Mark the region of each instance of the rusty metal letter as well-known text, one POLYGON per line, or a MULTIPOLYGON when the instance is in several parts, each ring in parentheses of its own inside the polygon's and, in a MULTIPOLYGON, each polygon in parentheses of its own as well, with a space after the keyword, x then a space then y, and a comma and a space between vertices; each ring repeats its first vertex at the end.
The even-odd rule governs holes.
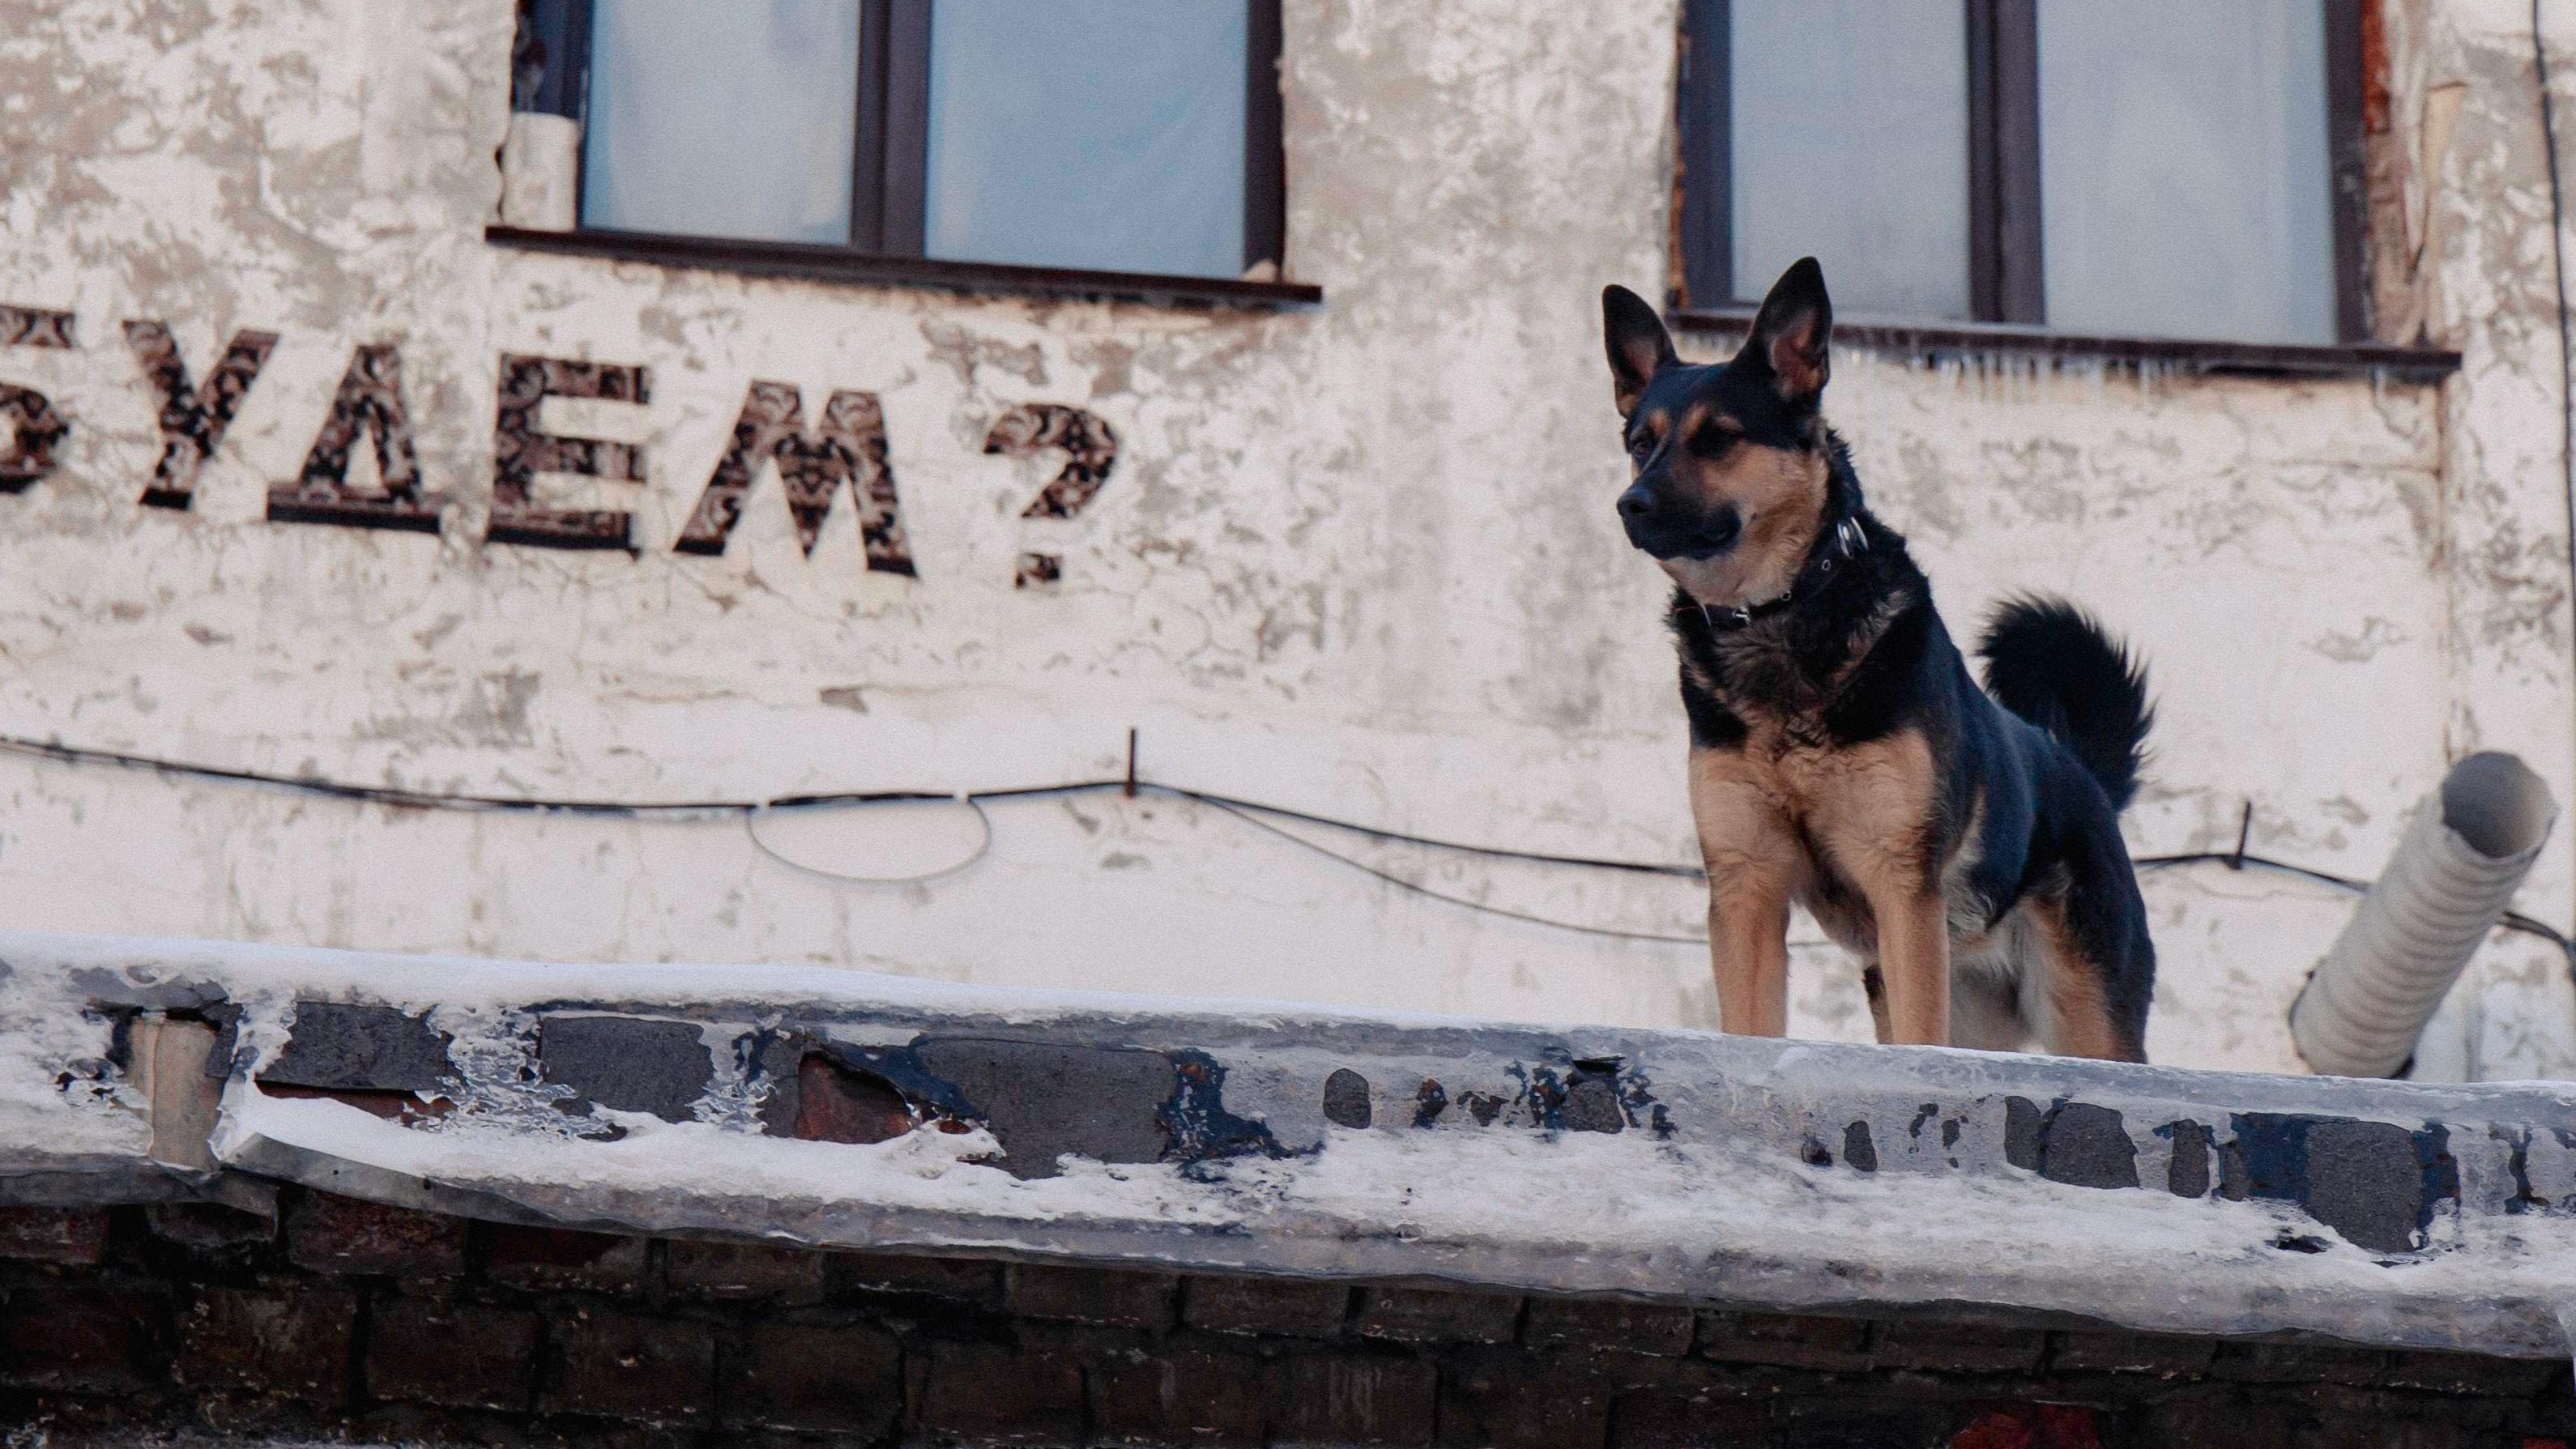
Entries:
POLYGON ((916 573, 902 524, 880 405, 874 393, 838 390, 830 394, 819 429, 810 435, 803 430, 799 389, 782 382, 753 381, 727 447, 674 548, 682 552, 721 555, 762 462, 775 458, 800 543, 809 557, 842 482, 848 482, 857 499, 868 570, 910 575, 916 573))
POLYGON ((538 430, 538 411, 545 396, 605 400, 639 404, 649 402, 649 371, 646 367, 505 354, 500 359, 499 403, 495 437, 495 479, 487 537, 490 542, 561 548, 631 548, 631 513, 620 510, 552 510, 535 506, 533 482, 538 473, 565 473, 639 484, 644 481, 643 452, 638 446, 597 439, 551 435, 538 430))
POLYGON ((129 320, 123 324, 124 335, 159 403, 158 424, 164 446, 152 481, 139 500, 147 506, 190 509, 198 471, 216 450, 247 393, 279 339, 276 333, 248 330, 236 331, 209 376, 202 397, 191 383, 179 349, 167 326, 159 320, 129 320))
MULTIPOLYGON (((996 419, 988 430, 982 450, 988 455, 1020 456, 1060 448, 1068 459, 1062 468, 1021 513, 1020 517, 1071 519, 1100 491, 1114 465, 1118 447, 1115 432, 1105 421, 1085 410, 1058 404, 1015 404, 996 419)), ((1015 589, 1054 584, 1062 578, 1062 558, 1050 552, 1021 553, 1014 574, 1015 589)))
MULTIPOLYGON (((70 427, 44 394, 20 385, 0 383, 0 413, 11 420, 13 437, 10 449, 0 455, 0 493, 19 493, 50 474, 58 463, 57 452, 70 427)), ((17 345, 68 350, 73 344, 73 313, 0 305, 0 346, 17 345)))
POLYGON ((1061 448, 1068 457, 1063 468, 1022 512, 1024 518, 1071 518, 1083 508, 1107 481, 1119 450, 1115 432, 1104 420, 1083 409, 1057 404, 1017 404, 1003 413, 989 428, 982 450, 988 455, 1022 455, 1061 448))
POLYGON ((400 384, 400 358, 394 344, 359 345, 297 479, 271 486, 266 515, 273 522, 304 522, 438 532, 443 495, 424 492, 400 384), (346 483, 350 454, 362 432, 373 438, 382 488, 363 494, 346 483))

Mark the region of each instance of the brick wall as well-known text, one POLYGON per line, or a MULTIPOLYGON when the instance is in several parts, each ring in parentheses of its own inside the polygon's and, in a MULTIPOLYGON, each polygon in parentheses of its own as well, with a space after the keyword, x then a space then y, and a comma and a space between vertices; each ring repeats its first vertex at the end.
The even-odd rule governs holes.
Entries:
POLYGON ((0 1208, 0 1426, 42 1426, 57 1445, 146 1431, 504 1444, 953 1444, 1527 1446, 1531 1449, 1908 1446, 2002 1449, 2390 1445, 2418 1449, 2561 1449, 2576 1425, 2567 1364, 2448 1355, 1713 1311, 1369 1285, 1358 1287, 631 1238, 500 1226, 290 1191, 273 1217, 199 1204, 75 1211, 0 1208))

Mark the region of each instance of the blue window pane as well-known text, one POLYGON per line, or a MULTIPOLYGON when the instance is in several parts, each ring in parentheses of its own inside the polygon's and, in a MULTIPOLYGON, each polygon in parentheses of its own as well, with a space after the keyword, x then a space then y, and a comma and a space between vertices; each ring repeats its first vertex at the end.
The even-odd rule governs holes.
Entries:
POLYGON ((1957 319, 1970 315, 1966 23, 1959 5, 1928 0, 1734 0, 1730 7, 1733 275, 1738 297, 1755 301, 1794 260, 1813 253, 1822 262, 1837 310, 1848 314, 1957 319))
POLYGON ((2047 322, 2062 330, 2281 342, 2331 342, 2335 331, 2322 0, 2160 0, 2152 5, 2046 4, 2038 8, 2044 269, 2047 322))
POLYGON ((928 255, 945 259, 1202 276, 1236 276, 1242 271, 1247 25, 1245 5, 1216 0, 941 0, 933 7, 925 242, 928 255))
POLYGON ((699 0, 596 0, 581 214, 585 225, 612 229, 826 243, 849 240, 860 7, 854 0, 734 0, 718 7, 699 0))

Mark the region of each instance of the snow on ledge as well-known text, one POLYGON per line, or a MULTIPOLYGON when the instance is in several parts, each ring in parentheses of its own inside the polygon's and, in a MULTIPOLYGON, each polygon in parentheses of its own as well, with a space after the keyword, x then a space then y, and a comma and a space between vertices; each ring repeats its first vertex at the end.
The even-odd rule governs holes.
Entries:
POLYGON ((192 942, 0 933, 0 1201, 133 1199, 267 1178, 469 1216, 624 1231, 1316 1277, 1410 1280, 1795 1310, 1908 1311, 2202 1334, 2303 1333, 2367 1344, 2551 1357, 2568 1351, 2558 1312, 2576 1299, 2576 1101, 2561 1083, 2446 1086, 2195 1072, 1932 1049, 1857 1047, 1599 1027, 1541 1028, 1259 1003, 993 990, 801 967, 550 966, 192 942), (218 1040, 220 1080, 141 1082, 130 1057, 140 1021, 218 1040), (172 1141, 173 1100, 192 1088, 220 1101, 210 1142, 172 1141))

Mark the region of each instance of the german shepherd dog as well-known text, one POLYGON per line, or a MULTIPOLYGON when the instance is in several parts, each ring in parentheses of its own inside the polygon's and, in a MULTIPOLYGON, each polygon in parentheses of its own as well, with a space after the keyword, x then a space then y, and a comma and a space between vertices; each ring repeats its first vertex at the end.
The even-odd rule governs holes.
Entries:
POLYGON ((2134 793, 2150 714, 2143 669, 2085 615, 2066 603, 2025 597, 2002 607, 1984 637, 1985 689, 1973 680, 1903 539, 1867 509, 1844 443, 1822 420, 1832 315, 1821 267, 1810 257, 1791 266, 1766 297, 1743 348, 1725 365, 1684 365, 1653 308, 1617 285, 1603 292, 1607 350, 1634 480, 1616 502, 1626 532, 1677 584, 1670 611, 1690 732, 1689 793, 1710 887, 1710 937, 1723 1031, 1780 1037, 1787 1026, 1787 929, 1794 900, 1860 960, 1881 1042, 2016 1050, 2034 1041, 2055 1054, 2141 1061, 2155 964, 2143 905, 2116 819, 2134 793))

